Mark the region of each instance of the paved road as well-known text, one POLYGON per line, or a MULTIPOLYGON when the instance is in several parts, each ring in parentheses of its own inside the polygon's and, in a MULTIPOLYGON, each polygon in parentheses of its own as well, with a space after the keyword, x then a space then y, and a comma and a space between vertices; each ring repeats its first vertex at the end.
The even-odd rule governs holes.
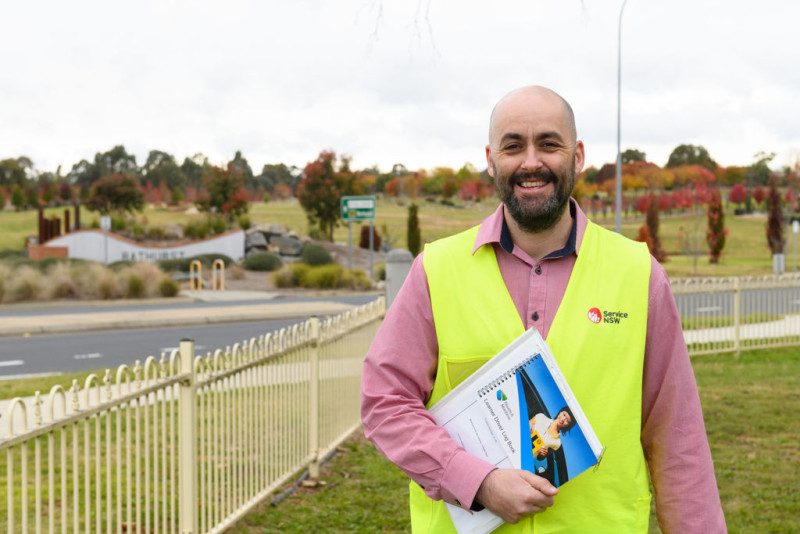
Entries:
POLYGON ((168 354, 178 346, 180 340, 186 338, 194 340, 196 353, 202 354, 233 345, 302 322, 305 318, 292 319, 203 325, 189 325, 173 327, 126 330, 111 330, 7 337, 0 342, 0 380, 44 374, 98 370, 109 368, 113 371, 121 364, 132 364, 137 360, 144 361, 149 355, 160 359, 162 352, 168 354))
POLYGON ((106 303, 88 303, 3 307, 0 312, 0 380, 25 375, 111 368, 153 355, 159 357, 161 352, 176 346, 181 338, 194 338, 200 351, 212 351, 304 320, 313 315, 327 316, 340 313, 375 300, 380 294, 307 296, 286 298, 270 293, 228 291, 195 293, 192 298, 166 299, 144 302, 106 303))

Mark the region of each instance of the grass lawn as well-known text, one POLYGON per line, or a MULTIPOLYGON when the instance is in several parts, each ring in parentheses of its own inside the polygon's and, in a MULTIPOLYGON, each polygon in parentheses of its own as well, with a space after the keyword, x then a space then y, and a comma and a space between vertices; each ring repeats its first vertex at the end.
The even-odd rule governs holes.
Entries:
MULTIPOLYGON (((662 216, 660 220, 660 234, 663 247, 670 256, 664 265, 670 277, 707 276, 765 275, 772 273, 772 261, 765 238, 766 216, 734 216, 728 212, 725 219, 729 233, 720 263, 716 265, 709 264, 707 255, 698 256, 696 267, 693 257, 682 255, 678 237, 680 232, 694 232, 695 222, 686 215, 662 216)), ((496 198, 467 206, 452 207, 417 199, 423 244, 478 224, 497 207, 496 198)), ((409 199, 379 199, 374 224, 383 239, 388 239, 394 247, 405 248, 407 241, 407 222, 409 199)), ((288 200, 252 204, 249 215, 253 223, 268 223, 277 222, 301 235, 308 235, 308 222, 297 199, 288 200)), ((0 249, 23 249, 25 236, 36 234, 37 211, 30 210, 24 212, 0 211, 0 249)), ((137 221, 155 225, 179 224, 204 215, 188 215, 180 211, 148 205, 143 212, 137 215, 137 221)), ((642 217, 623 219, 622 234, 634 238, 644 221, 642 217)), ((701 215, 696 233, 699 250, 703 253, 706 220, 701 215)), ((334 232, 334 241, 348 242, 348 226, 342 223, 334 232)), ((791 270, 794 264, 791 234, 787 228, 787 269, 791 270)), ((97 213, 81 209, 81 221, 87 225, 99 217, 97 213)), ((610 216, 595 221, 606 227, 614 229, 614 217, 610 216)), ((63 208, 48 208, 46 215, 63 217, 63 208)), ((353 224, 353 243, 357 246, 360 233, 360 224, 353 224)))
MULTIPOLYGON (((738 358, 728 355, 711 355, 693 358, 693 363, 699 387, 723 507, 730 532, 794 533, 800 531, 800 449, 796 446, 800 435, 800 419, 793 415, 800 403, 800 347, 773 351, 745 352, 738 358)), ((239 534, 253 532, 410 532, 407 505, 407 479, 401 471, 385 459, 358 434, 350 439, 333 459, 324 466, 321 479, 326 483, 316 488, 300 488, 276 506, 266 502, 230 530, 239 534)), ((653 515, 650 527, 651 534, 660 532, 653 515)))

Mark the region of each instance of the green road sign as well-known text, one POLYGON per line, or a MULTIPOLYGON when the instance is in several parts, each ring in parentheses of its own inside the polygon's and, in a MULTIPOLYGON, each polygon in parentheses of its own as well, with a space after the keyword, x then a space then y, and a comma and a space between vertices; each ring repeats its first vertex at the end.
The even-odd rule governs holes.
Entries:
POLYGON ((373 220, 375 216, 376 200, 375 196, 345 196, 341 198, 341 218, 345 221, 354 221, 373 220))

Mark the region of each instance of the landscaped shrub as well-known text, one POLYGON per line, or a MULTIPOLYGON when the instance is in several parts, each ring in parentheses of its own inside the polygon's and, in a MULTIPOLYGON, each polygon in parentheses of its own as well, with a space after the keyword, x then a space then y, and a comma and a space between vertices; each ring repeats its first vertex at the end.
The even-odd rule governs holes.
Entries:
POLYGON ((372 282, 364 271, 357 269, 348 269, 343 272, 339 287, 357 290, 363 290, 372 288, 372 282))
POLYGON ((252 222, 249 216, 247 215, 243 215, 238 218, 238 222, 239 228, 243 230, 247 230, 252 226, 252 222))
POLYGON ((286 288, 297 287, 321 289, 347 288, 352 289, 367 289, 372 287, 372 283, 363 271, 354 269, 343 269, 339 264, 330 264, 315 266, 311 266, 302 263, 292 264, 272 274, 272 281, 277 287, 286 288))
POLYGON ((128 277, 127 282, 127 292, 126 296, 129 298, 143 298, 146 293, 146 288, 144 280, 137 275, 133 274, 128 277))
POLYGON ((205 218, 198 218, 189 221, 183 225, 183 233, 186 238, 191 239, 204 239, 209 235, 210 231, 208 220, 205 218))
POLYGON ((190 259, 186 258, 178 258, 172 259, 160 260, 156 262, 159 268, 166 273, 177 272, 175 271, 184 272, 189 272, 190 268, 190 259))
POLYGON ((78 286, 75 280, 75 269, 69 264, 65 262, 61 262, 53 265, 47 272, 47 280, 44 289, 43 297, 46 299, 54 299, 75 298, 79 296, 78 291, 78 286))
POLYGON ((131 232, 134 238, 138 240, 142 238, 142 237, 145 233, 145 227, 140 224, 137 223, 132 226, 131 232))
POLYGON ((12 271, 11 267, 8 266, 3 263, 0 263, 0 302, 3 302, 5 292, 6 280, 8 280, 11 275, 12 271))
POLYGON ((376 251, 380 250, 381 238, 374 226, 366 225, 361 225, 361 232, 359 244, 359 247, 365 249, 369 250, 370 242, 370 228, 372 228, 373 238, 373 250, 376 251))
POLYGON ((114 272, 102 265, 97 263, 89 263, 86 267, 78 270, 75 274, 74 280, 77 286, 77 290, 79 298, 88 299, 100 299, 104 300, 121 297, 121 293, 119 289, 117 278, 114 272))
POLYGON ((291 265, 287 266, 272 274, 271 278, 274 284, 278 287, 283 288, 300 287, 305 276, 305 273, 311 268, 307 265, 302 263, 296 263, 291 265))
POLYGON ((313 266, 323 265, 333 263, 333 259, 330 253, 323 246, 313 243, 306 243, 303 248, 301 255, 303 263, 313 266))
POLYGON ((226 220, 222 216, 214 215, 209 218, 209 223, 212 235, 218 235, 224 233, 228 228, 226 220))
POLYGON ((342 279, 343 269, 339 264, 326 264, 316 266, 309 269, 301 280, 301 287, 326 289, 337 288, 342 279))
POLYGON ((159 284, 159 292, 162 297, 172 297, 176 296, 180 292, 180 288, 179 284, 175 281, 169 278, 163 278, 159 284))
POLYGON ((268 252, 263 252, 250 255, 242 262, 242 267, 247 270, 256 271, 273 271, 281 267, 283 263, 279 256, 268 252))
POLYGON ((43 283, 43 275, 39 270, 27 265, 22 265, 15 269, 13 275, 6 280, 3 302, 13 302, 35 300, 39 299, 43 283))
POLYGON ((386 281, 386 263, 382 262, 375 265, 374 270, 374 275, 376 280, 381 280, 386 281))

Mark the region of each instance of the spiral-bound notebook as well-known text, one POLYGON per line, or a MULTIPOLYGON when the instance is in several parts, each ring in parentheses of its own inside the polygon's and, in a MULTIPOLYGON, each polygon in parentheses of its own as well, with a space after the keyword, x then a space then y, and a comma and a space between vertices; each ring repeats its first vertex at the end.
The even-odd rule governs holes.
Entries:
MULTIPOLYGON (((558 487, 600 462, 603 448, 561 372, 550 350, 536 329, 529 329, 429 409, 432 415, 466 451, 501 468, 525 469, 545 478, 558 487)), ((459 534, 489 532, 502 524, 502 520, 487 510, 472 513, 448 504, 448 511, 459 534)))

